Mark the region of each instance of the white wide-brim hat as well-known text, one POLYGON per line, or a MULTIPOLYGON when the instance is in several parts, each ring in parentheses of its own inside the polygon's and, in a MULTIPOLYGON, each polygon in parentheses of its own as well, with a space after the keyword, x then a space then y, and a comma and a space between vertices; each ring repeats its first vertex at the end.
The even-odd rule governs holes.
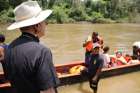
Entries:
POLYGON ((15 18, 15 22, 8 27, 7 30, 13 30, 18 28, 25 27, 37 24, 45 20, 52 12, 52 10, 44 10, 44 11, 42 10, 37 2, 38 1, 26 1, 28 2, 24 2, 18 6, 14 9, 15 18))

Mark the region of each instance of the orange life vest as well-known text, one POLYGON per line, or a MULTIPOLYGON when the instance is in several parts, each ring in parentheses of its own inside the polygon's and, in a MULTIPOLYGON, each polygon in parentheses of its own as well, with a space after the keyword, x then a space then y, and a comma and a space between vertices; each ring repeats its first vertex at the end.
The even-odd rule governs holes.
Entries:
POLYGON ((86 51, 91 51, 92 47, 93 49, 93 45, 92 41, 90 41, 86 44, 85 48, 86 46, 86 51))

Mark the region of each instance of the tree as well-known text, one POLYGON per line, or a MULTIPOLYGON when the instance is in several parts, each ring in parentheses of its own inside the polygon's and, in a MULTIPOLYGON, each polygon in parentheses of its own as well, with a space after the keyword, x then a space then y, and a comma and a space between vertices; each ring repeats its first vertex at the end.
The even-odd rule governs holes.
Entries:
POLYGON ((14 8, 18 5, 25 1, 28 1, 26 0, 9 0, 9 4, 14 8))
POLYGON ((0 12, 9 8, 9 5, 8 0, 0 0, 0 12))

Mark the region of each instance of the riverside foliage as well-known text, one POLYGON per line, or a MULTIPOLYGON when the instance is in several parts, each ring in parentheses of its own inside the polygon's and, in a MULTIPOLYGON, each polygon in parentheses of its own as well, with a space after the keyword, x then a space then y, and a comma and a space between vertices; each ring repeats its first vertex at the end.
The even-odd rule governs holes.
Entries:
MULTIPOLYGON (((93 23, 102 23, 127 22, 134 22, 132 23, 140 22, 140 0, 37 0, 44 9, 46 9, 48 8, 53 10, 53 14, 52 15, 49 19, 48 21, 51 23, 73 23, 78 22, 85 21, 93 23)), ((14 16, 13 12, 12 12, 15 7, 24 1, 28 1, 26 0, 0 0, 0 23, 14 22, 14 16)))

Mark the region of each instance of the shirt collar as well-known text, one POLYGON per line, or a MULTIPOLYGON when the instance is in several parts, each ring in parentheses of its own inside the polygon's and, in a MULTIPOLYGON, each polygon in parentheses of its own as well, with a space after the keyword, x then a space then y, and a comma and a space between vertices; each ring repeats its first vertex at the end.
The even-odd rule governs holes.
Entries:
POLYGON ((22 32, 21 38, 22 37, 23 37, 27 38, 36 42, 39 42, 39 38, 35 36, 34 35, 27 32, 22 32))

